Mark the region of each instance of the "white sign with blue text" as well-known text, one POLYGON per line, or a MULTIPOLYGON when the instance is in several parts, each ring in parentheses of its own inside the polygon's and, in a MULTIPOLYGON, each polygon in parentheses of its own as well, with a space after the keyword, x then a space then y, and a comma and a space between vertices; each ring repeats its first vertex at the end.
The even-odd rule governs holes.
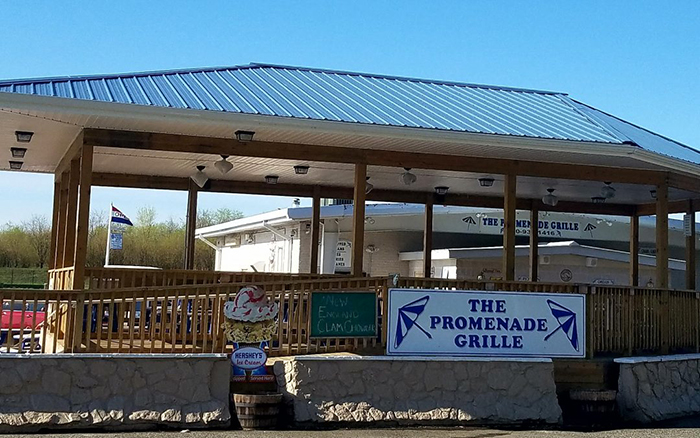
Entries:
POLYGON ((513 292, 454 291, 423 289, 389 289, 389 302, 387 353, 391 355, 487 356, 532 357, 585 357, 585 296, 577 294, 562 294, 513 292))

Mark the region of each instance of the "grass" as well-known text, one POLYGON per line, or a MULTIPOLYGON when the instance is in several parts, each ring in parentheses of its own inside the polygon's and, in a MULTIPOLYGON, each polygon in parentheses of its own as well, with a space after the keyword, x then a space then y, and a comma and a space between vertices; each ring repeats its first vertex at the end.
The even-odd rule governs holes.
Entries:
POLYGON ((48 281, 46 268, 16 268, 0 267, 0 285, 7 287, 13 287, 37 286, 42 285, 48 281))

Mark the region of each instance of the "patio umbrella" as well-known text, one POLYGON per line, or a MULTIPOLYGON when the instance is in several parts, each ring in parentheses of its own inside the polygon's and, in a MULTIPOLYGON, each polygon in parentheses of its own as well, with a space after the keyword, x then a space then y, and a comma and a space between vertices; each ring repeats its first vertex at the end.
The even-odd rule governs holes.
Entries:
POLYGON ((578 334, 576 320, 576 313, 569 309, 551 300, 546 300, 552 314, 557 321, 558 327, 550 333, 544 338, 545 341, 549 339, 552 335, 561 329, 564 331, 572 346, 577 352, 579 349, 578 334))
POLYGON ((404 339, 409 330, 414 326, 421 330, 430 340, 433 337, 415 321, 424 310, 429 300, 429 296, 425 296, 403 306, 398 309, 398 320, 395 341, 395 348, 398 348, 404 339))

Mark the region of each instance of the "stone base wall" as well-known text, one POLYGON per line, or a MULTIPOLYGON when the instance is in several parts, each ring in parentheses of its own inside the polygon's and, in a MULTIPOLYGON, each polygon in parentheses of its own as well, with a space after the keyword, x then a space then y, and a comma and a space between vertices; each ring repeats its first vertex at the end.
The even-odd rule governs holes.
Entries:
POLYGON ((229 399, 230 364, 224 355, 128 355, 62 354, 12 355, 0 355, 0 432, 20 432, 62 428, 77 429, 95 427, 114 429, 130 429, 163 426, 192 428, 230 424, 229 399))
POLYGON ((463 423, 514 424, 526 422, 559 423, 561 419, 561 410, 558 404, 551 360, 516 360, 409 358, 396 357, 308 356, 275 362, 274 369, 280 390, 293 411, 294 423, 367 423, 378 422, 394 424, 456 424, 463 423))
POLYGON ((620 412, 624 419, 642 422, 649 422, 684 416, 697 415, 700 411, 700 355, 685 355, 629 358, 623 358, 615 360, 620 366, 617 401, 620 412))

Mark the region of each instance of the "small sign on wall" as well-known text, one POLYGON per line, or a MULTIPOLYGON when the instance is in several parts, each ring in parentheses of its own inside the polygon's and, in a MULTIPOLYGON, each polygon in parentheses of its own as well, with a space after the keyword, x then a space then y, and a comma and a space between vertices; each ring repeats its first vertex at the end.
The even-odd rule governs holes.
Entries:
POLYGON ((335 262, 335 266, 334 273, 349 273, 351 270, 351 254, 352 242, 345 240, 339 240, 336 245, 335 262))
POLYGON ((512 292, 454 291, 423 289, 389 289, 389 302, 387 352, 391 355, 483 356, 536 357, 585 357, 585 296, 577 294, 559 294, 512 292))

